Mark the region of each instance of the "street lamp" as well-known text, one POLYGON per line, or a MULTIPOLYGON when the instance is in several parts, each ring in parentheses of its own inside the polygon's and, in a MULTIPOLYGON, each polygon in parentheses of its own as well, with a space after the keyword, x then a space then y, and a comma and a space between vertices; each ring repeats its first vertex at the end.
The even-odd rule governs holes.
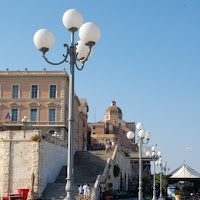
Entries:
MULTIPOLYGON (((139 140, 138 142, 139 146, 139 181, 138 196, 138 200, 143 200, 142 185, 142 149, 144 137, 147 141, 146 145, 147 144, 152 136, 152 134, 148 131, 143 130, 144 128, 144 124, 140 122, 138 124, 137 122, 136 128, 138 129, 139 133, 138 132, 139 140)), ((127 138, 128 138, 133 145, 134 143, 130 140, 133 140, 135 136, 135 133, 131 131, 130 130, 127 134, 127 138)))
POLYGON ((161 155, 162 157, 162 154, 159 150, 158 154, 156 151, 157 147, 156 149, 157 144, 156 146, 152 146, 151 151, 153 152, 147 151, 146 154, 149 158, 152 158, 154 164, 153 165, 154 170, 153 179, 153 198, 151 199, 155 200, 157 199, 156 196, 156 189, 155 174, 155 166, 156 162, 155 162, 161 155))
POLYGON ((71 33, 71 43, 70 47, 66 44, 63 46, 67 48, 67 52, 62 61, 57 63, 52 63, 45 57, 45 53, 53 46, 55 41, 53 33, 46 29, 41 29, 36 32, 34 36, 34 41, 35 45, 42 53, 42 57, 50 64, 55 65, 59 65, 65 62, 69 62, 67 60, 68 54, 70 57, 70 64, 69 87, 69 105, 68 128, 68 154, 67 177, 67 181, 66 188, 67 195, 64 199, 75 199, 72 194, 74 186, 74 166, 73 149, 74 117, 74 65, 79 70, 83 69, 85 61, 90 57, 92 52, 92 48, 95 44, 100 38, 101 33, 99 28, 96 24, 92 22, 88 22, 83 25, 83 17, 81 13, 75 9, 70 9, 65 12, 62 19, 64 25, 71 33), (74 34, 79 28, 79 33, 80 41, 74 45, 74 34), (81 67, 79 68, 76 62, 77 60, 82 63, 81 67))
MULTIPOLYGON (((166 171, 170 169, 168 168, 167 170, 167 162, 165 161, 163 165, 163 168, 165 176, 165 183, 166 181, 166 171)), ((167 197, 167 192, 165 188, 165 197, 167 197)))
POLYGON ((27 121, 27 116, 23 116, 25 117, 20 121, 23 123, 24 127, 24 139, 25 137, 25 133, 26 127, 31 121, 29 118, 27 121))
MULTIPOLYGON (((162 163, 162 158, 161 156, 159 160, 157 163, 157 165, 160 165, 160 197, 157 199, 162 200, 164 200, 162 192, 162 174, 163 166, 166 165, 162 163)), ((162 156, 162 154, 160 155, 162 156)))

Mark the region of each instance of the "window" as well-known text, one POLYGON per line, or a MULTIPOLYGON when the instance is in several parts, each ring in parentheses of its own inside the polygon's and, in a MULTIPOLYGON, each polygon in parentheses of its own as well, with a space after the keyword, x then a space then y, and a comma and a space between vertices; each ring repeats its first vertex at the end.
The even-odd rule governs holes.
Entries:
POLYGON ((93 134, 97 134, 95 133, 93 132, 93 134))
POLYGON ((18 109, 12 109, 11 117, 11 121, 18 121, 18 109))
POLYGON ((49 120, 50 122, 55 121, 55 109, 49 109, 49 120))
POLYGON ((123 134, 126 134, 125 130, 124 132, 123 130, 123 134))
POLYGON ((30 117, 31 121, 32 122, 38 121, 37 120, 37 109, 31 109, 31 119, 30 117))
POLYGON ((121 123, 119 123, 119 127, 121 127, 121 123))
POLYGON ((13 85, 12 88, 12 98, 18 98, 19 96, 19 85, 13 85))
POLYGON ((50 85, 50 98, 56 98, 56 85, 50 85))
POLYGON ((94 127, 93 125, 93 129, 96 129, 95 125, 94 127))
POLYGON ((33 98, 37 98, 38 96, 38 85, 32 85, 32 90, 31 97, 33 98))

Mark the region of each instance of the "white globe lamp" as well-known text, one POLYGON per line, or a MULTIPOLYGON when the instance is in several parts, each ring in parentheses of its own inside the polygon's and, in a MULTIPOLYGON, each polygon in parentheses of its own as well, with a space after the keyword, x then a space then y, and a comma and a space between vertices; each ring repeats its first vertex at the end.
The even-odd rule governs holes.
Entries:
POLYGON ((136 127, 139 131, 144 129, 144 124, 140 122, 138 123, 137 123, 136 127))
POLYGON ((85 44, 83 41, 79 40, 77 43, 76 48, 76 56, 79 60, 83 60, 83 59, 87 58, 87 55, 89 59, 90 58, 93 52, 93 49, 91 49, 91 53, 90 51, 90 47, 86 45, 85 44), (90 54, 88 53, 90 52, 90 54), (89 54, 89 57, 88 55, 89 54))
POLYGON ((162 152, 159 151, 158 154, 159 158, 160 157, 162 156, 162 152))
POLYGON ((88 23, 85 23, 80 27, 79 34, 80 39, 87 45, 92 46, 100 39, 101 33, 100 29, 99 28, 95 23, 91 22, 86 22, 88 23))
POLYGON ((127 133, 127 138, 130 139, 134 139, 135 135, 134 132, 130 131, 128 132, 127 133))
POLYGON ((140 138, 144 138, 146 135, 146 131, 144 130, 140 130, 139 132, 139 136, 140 138))
POLYGON ((45 53, 51 48, 52 48, 55 42, 55 39, 53 33, 47 29, 41 29, 37 31, 34 36, 33 40, 35 45, 38 49, 44 53, 45 53))
POLYGON ((149 151, 147 151, 146 154, 147 157, 151 157, 151 152, 149 151))
POLYGON ((147 131, 146 134, 145 138, 148 140, 150 140, 152 136, 151 132, 147 131))
POLYGON ((154 152, 155 152, 157 148, 155 147, 157 146, 152 146, 151 150, 154 152))
POLYGON ((83 17, 82 15, 78 10, 74 9, 70 9, 66 11, 63 16, 62 20, 65 27, 70 31, 74 32, 78 30, 81 26, 83 23, 83 17))

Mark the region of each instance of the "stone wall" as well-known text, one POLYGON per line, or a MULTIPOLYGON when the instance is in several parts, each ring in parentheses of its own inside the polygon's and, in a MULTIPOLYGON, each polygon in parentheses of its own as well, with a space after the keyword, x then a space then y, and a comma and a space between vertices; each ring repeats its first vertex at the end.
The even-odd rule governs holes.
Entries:
POLYGON ((130 158, 129 151, 126 149, 122 147, 116 146, 111 160, 110 157, 107 161, 107 163, 104 170, 103 175, 98 175, 97 179, 94 186, 92 193, 92 200, 99 200, 100 198, 100 192, 103 192, 110 189, 109 188, 105 186, 108 185, 105 183, 112 183, 112 187, 111 188, 114 192, 114 190, 127 191, 128 189, 129 177, 130 179, 131 171, 130 158), (116 176, 114 176, 114 170, 115 166, 119 167, 120 171, 118 175, 116 176))
POLYGON ((46 136, 40 131, 37 130, 33 131, 8 131, 0 132, 0 196, 7 196, 8 193, 17 193, 17 189, 30 189, 29 196, 32 194, 37 198, 41 196, 43 191, 48 183, 54 182, 63 165, 67 165, 67 150, 63 141, 57 138, 50 136, 46 136), (34 135, 35 139, 32 139, 34 135))

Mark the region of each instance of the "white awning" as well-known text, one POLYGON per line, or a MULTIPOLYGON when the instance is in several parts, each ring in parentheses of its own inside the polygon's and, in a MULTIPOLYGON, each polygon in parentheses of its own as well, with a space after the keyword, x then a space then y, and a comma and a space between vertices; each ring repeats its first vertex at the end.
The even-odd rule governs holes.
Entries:
POLYGON ((200 174, 196 171, 191 168, 185 164, 182 165, 182 166, 178 168, 173 172, 171 174, 173 175, 169 178, 175 178, 179 179, 180 178, 185 179, 185 178, 189 179, 192 178, 190 179, 198 178, 198 179, 200 178, 200 174))

